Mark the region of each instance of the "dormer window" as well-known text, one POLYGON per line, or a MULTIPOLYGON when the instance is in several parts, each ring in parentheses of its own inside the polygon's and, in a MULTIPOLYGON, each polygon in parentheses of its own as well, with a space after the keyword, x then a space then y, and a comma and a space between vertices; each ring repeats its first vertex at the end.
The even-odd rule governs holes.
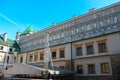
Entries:
POLYGON ((0 50, 3 50, 3 46, 0 46, 0 50))

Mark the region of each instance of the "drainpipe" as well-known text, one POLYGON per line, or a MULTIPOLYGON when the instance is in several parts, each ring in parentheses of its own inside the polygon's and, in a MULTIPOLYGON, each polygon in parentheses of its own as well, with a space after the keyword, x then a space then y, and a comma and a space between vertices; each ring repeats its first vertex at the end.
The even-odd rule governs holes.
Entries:
POLYGON ((73 57, 72 53, 73 55, 72 48, 72 41, 71 43, 71 70, 73 70, 73 60, 72 57, 73 59, 72 55, 73 57))

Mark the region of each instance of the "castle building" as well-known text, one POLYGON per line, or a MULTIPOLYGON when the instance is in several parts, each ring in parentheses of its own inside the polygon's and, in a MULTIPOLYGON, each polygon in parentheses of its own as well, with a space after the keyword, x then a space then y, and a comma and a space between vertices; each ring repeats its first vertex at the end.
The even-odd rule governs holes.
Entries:
POLYGON ((105 79, 110 80, 114 77, 114 80, 119 80, 120 72, 120 67, 119 69, 120 63, 120 13, 120 2, 104 7, 100 9, 92 9, 87 13, 80 16, 75 16, 71 19, 58 24, 53 25, 48 28, 35 32, 32 27, 33 26, 30 26, 26 29, 24 33, 20 33, 20 32, 17 33, 17 37, 18 43, 20 47, 20 52, 18 55, 18 63, 31 63, 43 65, 44 63, 44 58, 45 38, 45 33, 49 33, 49 41, 51 54, 53 65, 56 67, 62 68, 70 70, 73 70, 75 75, 78 79, 83 79, 92 78, 92 80, 101 79, 99 80, 105 79))
POLYGON ((0 35, 0 75, 1 77, 1 73, 5 70, 13 66, 14 66, 15 63, 17 63, 17 53, 19 52, 19 48, 16 41, 14 40, 9 39, 7 38, 8 34, 7 33, 3 33, 5 34, 0 35))

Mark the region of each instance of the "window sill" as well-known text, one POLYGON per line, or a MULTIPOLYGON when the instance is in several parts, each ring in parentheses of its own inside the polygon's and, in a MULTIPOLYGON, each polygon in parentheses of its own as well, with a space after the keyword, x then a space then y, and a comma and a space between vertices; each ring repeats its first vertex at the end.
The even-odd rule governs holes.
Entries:
POLYGON ((76 60, 78 58, 85 58, 94 57, 105 56, 109 55, 109 53, 99 54, 100 53, 96 54, 86 55, 80 56, 76 56, 76 60))
POLYGON ((100 74, 110 74, 110 72, 103 72, 100 74))

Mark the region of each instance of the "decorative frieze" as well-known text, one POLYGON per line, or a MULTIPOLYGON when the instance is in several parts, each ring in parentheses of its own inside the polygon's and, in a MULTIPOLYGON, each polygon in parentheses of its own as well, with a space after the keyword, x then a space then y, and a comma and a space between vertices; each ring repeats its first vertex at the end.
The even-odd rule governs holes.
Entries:
POLYGON ((27 35, 20 38, 19 43, 21 50, 21 52, 24 52, 37 49, 43 48, 45 47, 44 43, 45 41, 44 37, 44 33, 49 32, 50 37, 49 35, 50 46, 59 45, 59 44, 63 44, 74 41, 85 39, 102 35, 111 33, 120 31, 120 13, 120 3, 117 3, 117 4, 109 6, 105 8, 93 11, 94 12, 90 12, 82 16, 80 16, 74 19, 61 23, 49 28, 38 32, 31 35, 27 35))

